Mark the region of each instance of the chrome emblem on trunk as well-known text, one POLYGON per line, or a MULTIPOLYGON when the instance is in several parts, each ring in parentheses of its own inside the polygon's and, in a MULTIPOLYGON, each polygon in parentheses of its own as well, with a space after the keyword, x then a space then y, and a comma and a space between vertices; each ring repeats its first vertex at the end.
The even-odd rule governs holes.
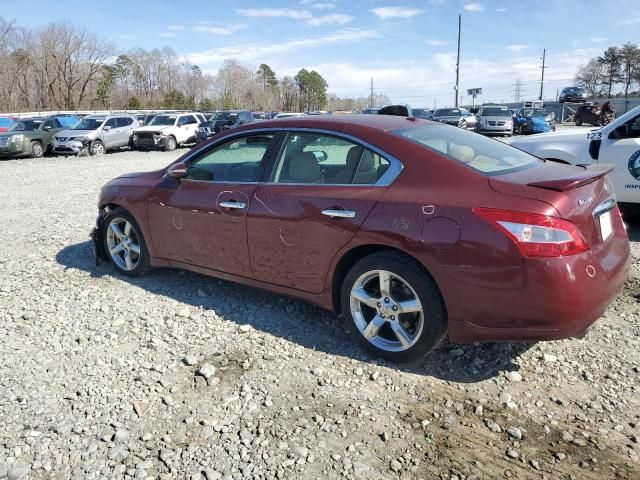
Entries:
POLYGON ((587 197, 585 197, 578 199, 578 203, 580 206, 584 206, 589 204, 592 203, 593 199, 592 195, 587 197))

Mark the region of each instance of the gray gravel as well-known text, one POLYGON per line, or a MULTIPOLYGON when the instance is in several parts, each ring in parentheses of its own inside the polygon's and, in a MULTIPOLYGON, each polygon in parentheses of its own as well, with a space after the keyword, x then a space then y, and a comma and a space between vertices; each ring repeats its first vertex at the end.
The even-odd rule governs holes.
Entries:
POLYGON ((640 478, 640 394, 638 381, 640 370, 640 225, 632 227, 634 264, 626 289, 584 339, 535 344, 447 345, 419 363, 397 366, 369 358, 353 345, 345 326, 337 317, 304 303, 195 274, 161 269, 137 280, 116 276, 108 266, 93 267, 88 233, 95 217, 98 192, 104 181, 124 172, 161 168, 185 150, 169 153, 118 152, 98 158, 54 158, 0 161, 0 479, 139 478, 251 479, 318 478, 376 479, 569 478, 640 478))

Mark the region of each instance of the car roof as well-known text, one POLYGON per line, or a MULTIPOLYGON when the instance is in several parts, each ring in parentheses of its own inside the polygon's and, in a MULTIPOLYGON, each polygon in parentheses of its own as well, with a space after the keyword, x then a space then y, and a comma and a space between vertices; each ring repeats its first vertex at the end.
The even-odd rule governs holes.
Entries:
POLYGON ((256 124, 251 124, 239 128, 243 130, 250 129, 279 128, 305 128, 324 129, 340 131, 354 126, 372 130, 387 131, 410 127, 418 124, 425 125, 441 125, 438 123, 420 119, 416 119, 412 117, 405 117, 390 115, 345 114, 336 116, 330 115, 298 116, 263 121, 256 124))

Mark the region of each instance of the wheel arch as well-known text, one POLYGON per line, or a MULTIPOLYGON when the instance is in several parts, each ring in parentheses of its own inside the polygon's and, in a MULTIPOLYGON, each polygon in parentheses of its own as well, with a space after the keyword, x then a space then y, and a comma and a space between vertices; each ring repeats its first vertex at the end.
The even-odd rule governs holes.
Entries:
POLYGON ((388 252, 395 252, 409 259, 425 272, 431 279, 436 287, 446 315, 446 304, 440 288, 440 286, 430 271, 414 256, 401 249, 392 246, 381 244, 362 244, 354 247, 344 253, 338 261, 332 275, 331 291, 332 309, 337 314, 341 314, 341 292, 342 284, 348 272, 359 260, 375 253, 388 252))

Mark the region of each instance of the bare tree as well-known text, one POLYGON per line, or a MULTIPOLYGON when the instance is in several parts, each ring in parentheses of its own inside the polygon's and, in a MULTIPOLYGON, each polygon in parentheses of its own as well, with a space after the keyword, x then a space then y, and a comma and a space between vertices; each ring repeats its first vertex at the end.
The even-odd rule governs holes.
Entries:
POLYGON ((604 79, 605 79, 602 64, 596 59, 591 59, 587 64, 579 67, 575 77, 575 81, 577 85, 583 87, 589 96, 594 97, 598 97, 602 96, 605 90, 604 79))

